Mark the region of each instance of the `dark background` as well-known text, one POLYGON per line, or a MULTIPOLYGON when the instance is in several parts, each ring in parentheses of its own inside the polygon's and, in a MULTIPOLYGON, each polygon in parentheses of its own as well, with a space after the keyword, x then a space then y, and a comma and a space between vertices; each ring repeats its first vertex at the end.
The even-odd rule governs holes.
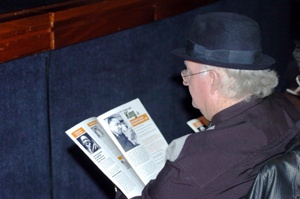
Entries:
MULTIPOLYGON (((1 135, 0 144, 1 148, 0 157, 0 198, 53 198, 57 199, 74 198, 113 198, 114 192, 114 187, 109 181, 71 140, 65 135, 65 131, 82 120, 92 116, 97 116, 106 111, 128 101, 138 97, 142 102, 168 141, 191 132, 185 122, 189 119, 200 116, 199 112, 191 107, 191 101, 187 88, 182 86, 180 72, 184 67, 183 61, 173 56, 169 53, 172 49, 184 46, 187 33, 195 16, 202 13, 217 11, 231 11, 247 15, 257 21, 261 25, 263 52, 276 58, 275 67, 280 76, 280 84, 276 91, 281 92, 285 87, 291 60, 295 32, 292 26, 292 11, 291 0, 221 0, 216 3, 173 17, 120 32, 96 39, 60 49, 47 52, 0 64, 0 131, 1 135)), ((22 6, 27 5, 24 1, 22 6)))
POLYGON ((12 12, 26 9, 33 8, 41 6, 45 6, 50 5, 56 3, 71 1, 73 0, 1 0, 0 3, 0 14, 12 12))

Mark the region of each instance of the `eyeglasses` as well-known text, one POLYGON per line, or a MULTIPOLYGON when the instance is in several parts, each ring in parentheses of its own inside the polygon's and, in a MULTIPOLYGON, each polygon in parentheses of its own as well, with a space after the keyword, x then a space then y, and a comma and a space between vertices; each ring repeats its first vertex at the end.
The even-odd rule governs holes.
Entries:
POLYGON ((190 77, 194 75, 204 73, 209 71, 211 70, 202 71, 197 73, 189 74, 189 71, 186 69, 185 69, 181 71, 181 75, 183 79, 183 83, 184 85, 188 85, 189 81, 190 81, 190 77))

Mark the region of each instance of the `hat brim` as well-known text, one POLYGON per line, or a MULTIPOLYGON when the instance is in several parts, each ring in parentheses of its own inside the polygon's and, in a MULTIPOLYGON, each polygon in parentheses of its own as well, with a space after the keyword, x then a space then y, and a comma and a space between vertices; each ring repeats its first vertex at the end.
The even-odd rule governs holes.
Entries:
POLYGON ((275 63, 275 60, 271 57, 267 55, 263 54, 252 63, 250 64, 246 64, 228 63, 215 61, 206 59, 203 57, 204 58, 198 57, 193 57, 186 54, 186 49, 184 48, 181 48, 173 50, 172 49, 171 53, 181 58, 195 62, 205 64, 219 67, 235 69, 248 70, 262 70, 271 69, 273 64, 275 63))

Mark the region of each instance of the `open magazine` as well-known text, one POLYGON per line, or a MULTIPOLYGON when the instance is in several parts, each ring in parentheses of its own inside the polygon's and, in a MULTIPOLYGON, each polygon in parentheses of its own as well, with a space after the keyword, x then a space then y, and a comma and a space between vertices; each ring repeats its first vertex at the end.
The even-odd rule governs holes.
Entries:
POLYGON ((115 108, 97 117, 92 117, 83 121, 66 131, 66 133, 83 151, 97 166, 124 194, 128 198, 141 195, 143 188, 151 179, 155 179, 157 175, 165 163, 165 154, 168 144, 142 104, 138 98, 115 108))

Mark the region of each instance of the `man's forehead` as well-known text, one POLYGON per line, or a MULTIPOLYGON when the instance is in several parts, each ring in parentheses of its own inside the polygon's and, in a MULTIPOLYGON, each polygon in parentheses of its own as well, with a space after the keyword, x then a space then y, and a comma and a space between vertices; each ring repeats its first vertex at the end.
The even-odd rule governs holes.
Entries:
POLYGON ((81 139, 84 140, 89 139, 85 136, 82 136, 81 139))

